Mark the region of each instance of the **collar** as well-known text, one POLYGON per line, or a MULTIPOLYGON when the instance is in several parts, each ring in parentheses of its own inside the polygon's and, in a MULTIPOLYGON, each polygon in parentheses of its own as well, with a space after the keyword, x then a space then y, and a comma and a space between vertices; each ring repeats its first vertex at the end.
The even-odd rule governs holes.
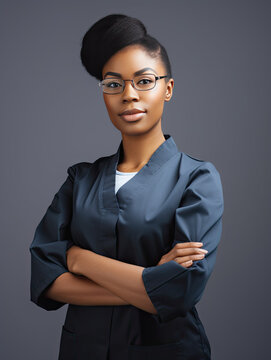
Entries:
MULTIPOLYGON (((163 134, 165 138, 165 140, 154 152, 151 156, 149 160, 140 170, 141 172, 145 166, 149 168, 152 173, 159 169, 163 164, 164 163, 179 151, 179 150, 173 138, 170 134, 163 134)), ((115 172, 117 168, 117 166, 121 157, 123 157, 123 141, 121 140, 120 144, 119 144, 117 152, 113 155, 111 163, 111 167, 114 171, 115 172)))
MULTIPOLYGON (((127 184, 129 183, 129 186, 142 186, 146 180, 146 178, 153 174, 165 163, 173 156, 180 152, 173 138, 170 134, 163 134, 166 140, 154 151, 149 160, 137 173, 127 184)), ((121 140, 116 153, 108 157, 109 160, 105 170, 105 177, 103 185, 103 208, 118 209, 118 204, 116 196, 114 192, 115 190, 115 176, 118 163, 123 154, 123 141, 121 140)), ((119 192, 123 191, 121 187, 118 191, 119 192)), ((126 188, 126 183, 122 186, 126 188)))

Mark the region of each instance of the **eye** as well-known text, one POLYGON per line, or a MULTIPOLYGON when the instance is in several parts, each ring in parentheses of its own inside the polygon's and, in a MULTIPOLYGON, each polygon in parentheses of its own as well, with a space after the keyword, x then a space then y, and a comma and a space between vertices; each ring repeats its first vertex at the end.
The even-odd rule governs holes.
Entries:
POLYGON ((146 78, 142 78, 144 79, 141 79, 137 82, 139 83, 143 84, 142 85, 151 83, 154 81, 152 79, 146 78))
POLYGON ((120 86, 122 85, 116 82, 111 81, 113 82, 108 82, 106 85, 106 87, 111 88, 115 88, 119 86, 120 86), (118 85, 116 86, 110 86, 112 85, 118 85))

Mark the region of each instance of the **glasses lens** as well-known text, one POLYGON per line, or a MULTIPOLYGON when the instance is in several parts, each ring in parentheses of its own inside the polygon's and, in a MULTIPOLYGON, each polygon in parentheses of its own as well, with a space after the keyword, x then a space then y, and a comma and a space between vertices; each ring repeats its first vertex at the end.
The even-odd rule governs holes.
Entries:
POLYGON ((155 85, 155 75, 151 74, 145 74, 137 76, 134 79, 135 88, 139 90, 148 90, 152 89, 155 85))
POLYGON ((122 91, 122 89, 123 83, 121 79, 115 78, 107 78, 103 80, 102 81, 102 88, 105 93, 110 93, 110 94, 114 93, 118 93, 122 91))
MULTIPOLYGON (((142 75, 136 76, 134 79, 134 84, 136 89, 139 90, 149 90, 155 87, 156 82, 155 75, 153 74, 144 74, 142 75)), ((123 82, 123 80, 118 78, 107 78, 101 81, 102 85, 103 92, 111 94, 115 94, 120 93, 122 92, 123 82)))

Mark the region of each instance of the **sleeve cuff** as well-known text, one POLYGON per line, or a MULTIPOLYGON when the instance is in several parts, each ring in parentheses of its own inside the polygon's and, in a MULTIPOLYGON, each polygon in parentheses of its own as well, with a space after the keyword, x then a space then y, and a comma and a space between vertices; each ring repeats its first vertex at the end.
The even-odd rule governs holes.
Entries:
MULTIPOLYGON (((183 273, 188 271, 188 269, 177 263, 173 260, 168 262, 161 265, 157 266, 148 267, 143 270, 142 277, 146 291, 158 313, 152 315, 157 318, 158 322, 165 322, 174 319, 176 316, 175 312, 172 311, 176 305, 176 298, 178 298, 177 294, 175 294, 177 286, 176 285, 179 281, 178 279, 183 273)), ((183 316, 186 314, 181 312, 177 316, 183 316)))
POLYGON ((62 274, 69 271, 65 269, 62 269, 58 268, 60 269, 56 271, 47 277, 46 281, 42 282, 36 287, 31 287, 31 301, 33 302, 44 309, 48 311, 52 310, 56 310, 66 304, 66 303, 61 302, 45 297, 44 293, 47 288, 51 285, 54 280, 62 274))

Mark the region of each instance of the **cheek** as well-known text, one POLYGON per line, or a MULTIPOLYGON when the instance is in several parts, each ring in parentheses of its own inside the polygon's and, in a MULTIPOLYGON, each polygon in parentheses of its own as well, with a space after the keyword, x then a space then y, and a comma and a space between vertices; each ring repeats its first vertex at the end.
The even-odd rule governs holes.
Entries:
POLYGON ((104 94, 104 99, 105 105, 107 109, 108 113, 113 113, 117 111, 116 106, 116 102, 112 97, 108 97, 105 95, 104 94))
POLYGON ((164 105, 164 93, 160 91, 159 91, 148 94, 148 99, 146 99, 147 106, 149 110, 149 112, 155 113, 160 112, 164 105))

